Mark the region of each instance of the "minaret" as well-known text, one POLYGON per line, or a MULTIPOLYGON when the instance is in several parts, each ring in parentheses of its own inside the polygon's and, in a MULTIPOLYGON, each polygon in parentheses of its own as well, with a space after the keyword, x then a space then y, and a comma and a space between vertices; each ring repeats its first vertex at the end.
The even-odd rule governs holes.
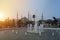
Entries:
POLYGON ((41 20, 43 20, 43 11, 42 13, 41 20))
POLYGON ((22 18, 22 12, 21 14, 21 20, 22 18))
POLYGON ((31 20, 31 14, 30 16, 30 22, 31 20))
POLYGON ((17 13, 17 22, 18 20, 18 11, 17 13))
MULTIPOLYGON (((28 23, 30 19, 29 18, 29 10, 28 13, 28 23)), ((30 27, 30 22, 28 26, 30 27)))
POLYGON ((28 12, 28 21, 29 19, 29 10, 28 12))
POLYGON ((42 11, 41 21, 42 19, 42 25, 43 23, 43 19, 44 21, 43 17, 43 13, 42 11))
POLYGON ((17 14, 17 25, 16 25, 18 28, 18 11, 17 14))

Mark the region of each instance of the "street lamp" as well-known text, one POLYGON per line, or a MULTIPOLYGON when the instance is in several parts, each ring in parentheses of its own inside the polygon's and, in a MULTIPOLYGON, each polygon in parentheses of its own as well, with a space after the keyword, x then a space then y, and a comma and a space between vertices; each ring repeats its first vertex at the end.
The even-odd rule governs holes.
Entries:
POLYGON ((34 23, 35 25, 35 15, 33 15, 34 23))

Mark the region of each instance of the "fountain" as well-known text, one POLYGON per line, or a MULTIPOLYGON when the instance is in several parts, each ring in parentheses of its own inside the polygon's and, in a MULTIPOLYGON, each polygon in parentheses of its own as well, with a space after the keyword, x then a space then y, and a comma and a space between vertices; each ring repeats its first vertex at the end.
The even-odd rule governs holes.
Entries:
POLYGON ((43 28, 44 24, 41 24, 38 28, 37 23, 36 21, 34 27, 32 27, 31 23, 29 28, 29 25, 27 28, 27 32, 33 33, 37 33, 44 32, 44 28, 43 30, 44 26, 43 28), (33 30, 32 31, 32 29, 33 29, 33 30))
MULTIPOLYGON (((35 23, 34 27, 33 28, 31 24, 30 23, 30 27, 28 23, 27 32, 34 33, 40 33, 41 35, 41 32, 45 32, 44 31, 43 27, 44 29, 44 24, 43 23, 39 25, 41 26, 37 26, 37 22, 35 20, 35 15, 33 15, 33 20, 35 23)), ((42 20, 43 20, 43 12, 42 14, 42 18, 41 16, 42 20)), ((29 18, 29 13, 28 15, 28 20, 29 18)), ((26 32, 26 34, 27 34, 27 33, 26 32)), ((42 21, 42 22, 43 22, 43 21, 42 21)))

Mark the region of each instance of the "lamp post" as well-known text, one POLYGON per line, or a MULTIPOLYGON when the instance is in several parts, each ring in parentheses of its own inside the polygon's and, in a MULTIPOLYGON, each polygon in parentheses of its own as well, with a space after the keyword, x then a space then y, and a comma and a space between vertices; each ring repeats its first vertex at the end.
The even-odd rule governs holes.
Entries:
POLYGON ((35 24, 35 15, 33 15, 34 22, 35 24))

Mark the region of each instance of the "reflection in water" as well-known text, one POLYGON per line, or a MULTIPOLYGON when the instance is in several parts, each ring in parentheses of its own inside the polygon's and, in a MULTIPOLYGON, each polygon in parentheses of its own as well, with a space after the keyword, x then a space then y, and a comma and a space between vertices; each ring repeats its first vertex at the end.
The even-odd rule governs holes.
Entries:
POLYGON ((60 36, 60 31, 59 34, 60 36))
POLYGON ((11 31, 14 32, 14 30, 11 31))
POLYGON ((5 31, 0 31, 0 37, 3 37, 5 33, 5 31))
MULTIPOLYGON (((30 33, 31 31, 29 32, 27 36, 27 32, 23 30, 26 30, 26 28, 17 29, 16 31, 14 28, 13 30, 0 31, 0 40, 60 40, 60 30, 57 30, 58 32, 56 32, 56 30, 51 30, 51 29, 44 29, 44 30, 47 30, 43 32, 42 31, 38 33, 30 33), (41 32, 42 32, 42 33, 41 32)), ((34 31, 35 32, 39 30, 33 29, 36 30, 36 31, 34 31)), ((38 28, 37 28, 38 29, 38 28)))
POLYGON ((16 30, 16 34, 18 34, 18 30, 16 30))
POLYGON ((25 32, 25 35, 27 35, 27 32, 25 32))
POLYGON ((41 36, 41 32, 39 32, 39 36, 41 36))
POLYGON ((52 32, 52 36, 54 36, 54 32, 52 32))
POLYGON ((58 30, 55 31, 58 32, 58 30))
POLYGON ((4 34, 4 31, 0 31, 0 34, 4 34))

